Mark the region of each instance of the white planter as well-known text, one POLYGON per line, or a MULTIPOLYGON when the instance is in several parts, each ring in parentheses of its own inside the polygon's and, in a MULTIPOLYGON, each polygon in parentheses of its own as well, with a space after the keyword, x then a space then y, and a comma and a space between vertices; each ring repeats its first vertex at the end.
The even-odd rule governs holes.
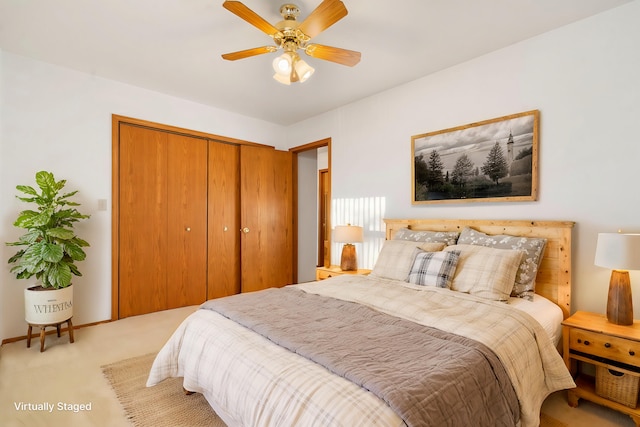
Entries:
POLYGON ((73 286, 59 289, 43 289, 39 286, 35 286, 24 290, 25 305, 25 320, 30 324, 37 324, 39 325, 52 324, 63 322, 72 317, 73 313, 73 286))

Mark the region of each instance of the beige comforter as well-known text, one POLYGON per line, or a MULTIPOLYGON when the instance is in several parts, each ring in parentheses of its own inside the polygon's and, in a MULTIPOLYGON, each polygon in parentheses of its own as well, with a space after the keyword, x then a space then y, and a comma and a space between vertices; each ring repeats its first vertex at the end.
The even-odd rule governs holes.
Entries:
POLYGON ((388 404, 404 421, 409 427, 474 426, 513 426, 518 424, 520 416, 518 400, 507 373, 497 356, 486 346, 477 341, 383 313, 360 304, 310 293, 292 287, 276 288, 207 301, 201 308, 215 311, 265 337, 273 342, 318 364, 373 393, 388 404))
MULTIPOLYGON (((390 426, 403 424, 384 402, 365 390, 313 363, 280 347, 215 313, 205 310, 199 310, 184 322, 157 356, 149 376, 148 385, 153 385, 167 377, 184 376, 184 388, 202 393, 229 424, 248 426, 329 426, 390 426)), ((528 315, 502 304, 483 300, 463 294, 435 288, 416 287, 405 283, 361 276, 341 276, 324 281, 296 285, 304 291, 360 303, 392 315, 477 340, 491 348, 504 364, 520 401, 522 426, 538 426, 540 406, 547 395, 556 390, 574 387, 573 382, 561 358, 541 326, 528 315)))

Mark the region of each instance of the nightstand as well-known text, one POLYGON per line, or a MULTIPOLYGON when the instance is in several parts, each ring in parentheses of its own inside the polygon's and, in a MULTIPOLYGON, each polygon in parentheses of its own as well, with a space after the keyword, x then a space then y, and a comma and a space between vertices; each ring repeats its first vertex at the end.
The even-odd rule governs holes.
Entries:
POLYGON ((604 315, 579 311, 563 322, 563 344, 565 364, 574 376, 577 387, 568 391, 569 406, 577 407, 580 398, 605 406, 626 414, 632 418, 636 425, 640 427, 640 409, 636 405, 638 383, 640 379, 640 320, 635 320, 631 326, 616 325, 608 322, 604 315), (591 365, 596 371, 596 378, 586 375, 578 370, 579 363, 591 365), (602 387, 597 394, 597 383, 602 387))
POLYGON ((368 275, 372 271, 368 269, 359 269, 355 271, 345 271, 341 270, 339 266, 332 266, 326 267, 317 267, 316 272, 316 280, 322 280, 331 277, 347 274, 353 274, 368 275))

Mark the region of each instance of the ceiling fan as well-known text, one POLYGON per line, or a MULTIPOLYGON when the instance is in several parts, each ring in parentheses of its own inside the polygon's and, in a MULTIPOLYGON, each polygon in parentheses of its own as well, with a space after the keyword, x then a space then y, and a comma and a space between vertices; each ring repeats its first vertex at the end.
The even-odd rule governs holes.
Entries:
POLYGON ((283 20, 273 25, 268 22, 239 1, 228 1, 223 2, 223 7, 270 36, 275 41, 275 46, 265 46, 229 53, 223 54, 221 58, 233 61, 276 51, 281 48, 284 52, 273 61, 273 67, 275 71, 274 79, 283 84, 289 84, 296 81, 303 82, 313 74, 314 69, 299 57, 297 51, 301 48, 308 56, 349 66, 354 66, 361 60, 361 53, 355 51, 312 43, 308 43, 312 39, 348 14, 347 10, 343 2, 339 0, 323 0, 318 7, 301 22, 296 20, 300 13, 298 6, 291 4, 283 4, 280 9, 283 20))

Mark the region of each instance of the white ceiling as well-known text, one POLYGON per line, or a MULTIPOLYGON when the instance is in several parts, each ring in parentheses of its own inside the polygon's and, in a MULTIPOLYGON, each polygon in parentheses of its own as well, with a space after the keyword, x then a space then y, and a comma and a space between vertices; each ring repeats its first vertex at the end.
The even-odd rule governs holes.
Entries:
MULTIPOLYGON (((304 58, 317 71, 307 82, 285 86, 273 81, 271 63, 276 54, 272 53, 232 62, 223 60, 220 54, 273 44, 268 36, 223 8, 221 0, 0 0, 0 48, 6 51, 276 123, 288 125, 368 96, 625 3, 629 0, 343 0, 350 14, 312 40, 318 43, 362 52, 362 61, 352 68, 312 58, 304 58)), ((280 21, 279 9, 284 0, 243 0, 244 4, 271 23, 280 21)), ((319 4, 321 0, 297 0, 302 20, 319 4)))

